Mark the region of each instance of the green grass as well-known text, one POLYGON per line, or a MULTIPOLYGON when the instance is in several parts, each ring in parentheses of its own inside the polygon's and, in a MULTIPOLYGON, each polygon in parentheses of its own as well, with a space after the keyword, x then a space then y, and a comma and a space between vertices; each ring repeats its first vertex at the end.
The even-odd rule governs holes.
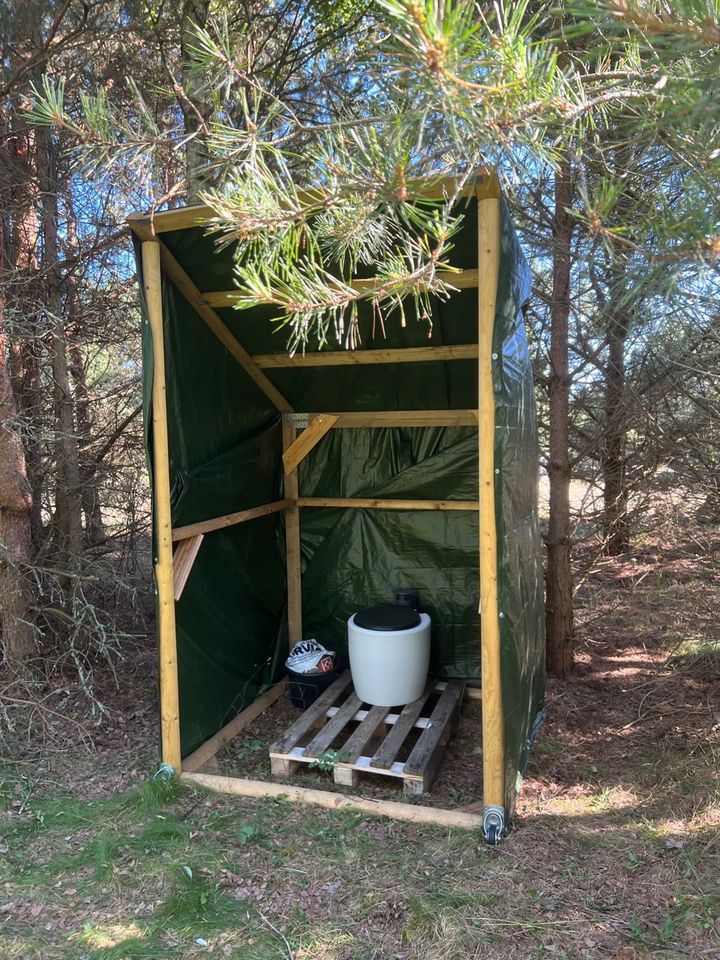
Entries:
POLYGON ((210 956, 249 960, 295 960, 372 960, 379 937, 407 960, 459 960, 465 956, 502 957, 605 957, 622 942, 634 944, 643 955, 671 957, 673 948, 715 937, 715 846, 703 837, 669 853, 660 816, 639 823, 631 813, 613 810, 608 791, 598 790, 586 800, 590 822, 564 823, 559 846, 540 824, 522 826, 499 851, 488 851, 473 834, 400 824, 351 813, 297 809, 285 803, 242 801, 190 792, 179 787, 146 786, 90 803, 36 790, 20 813, 9 810, 0 820, 0 837, 9 850, 3 862, 4 900, 20 905, 18 916, 0 924, 0 956, 7 960, 194 960, 210 956), (672 897, 658 903, 655 873, 661 871, 666 886, 668 867, 672 868, 672 897), (41 923, 32 918, 32 903, 42 903, 41 923), (589 935, 601 919, 608 932, 589 935), (598 948, 581 945, 596 936, 598 948))
MULTIPOLYGON (((610 603, 618 588, 611 579, 594 587, 593 605, 605 599, 611 610, 596 626, 598 645, 633 628, 658 639, 653 660, 639 640, 629 660, 642 661, 636 677, 631 670, 617 682, 606 665, 585 689, 582 676, 564 686, 550 684, 550 719, 532 755, 518 826, 497 850, 487 849, 477 834, 382 820, 362 814, 294 806, 281 799, 254 801, 190 790, 176 783, 148 783, 85 801, 62 784, 43 781, 30 765, 0 767, 0 960, 351 960, 571 960, 712 958, 720 942, 720 750, 711 699, 718 684, 718 643, 697 625, 677 621, 686 585, 663 573, 638 587, 648 593, 647 622, 610 603), (583 723, 586 709, 598 695, 606 707, 596 730, 583 723)), ((251 763, 266 760, 250 735, 233 749, 251 763)))

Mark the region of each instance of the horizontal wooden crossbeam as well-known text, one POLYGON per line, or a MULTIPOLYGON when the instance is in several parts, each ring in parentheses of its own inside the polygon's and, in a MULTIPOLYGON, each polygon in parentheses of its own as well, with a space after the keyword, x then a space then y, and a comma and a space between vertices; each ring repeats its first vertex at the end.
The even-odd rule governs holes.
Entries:
POLYGON ((285 353, 254 355, 253 362, 260 369, 322 367, 348 365, 373 365, 393 363, 412 363, 463 360, 477 360, 478 352, 477 344, 466 344, 429 347, 380 349, 337 350, 290 355, 285 353))
MULTIPOLYGON (((128 218, 129 227, 139 235, 144 231, 147 238, 160 233, 207 225, 216 215, 213 209, 203 203, 166 211, 161 211, 150 214, 131 214, 128 218)), ((442 199, 455 193, 457 181, 455 178, 440 178, 430 182, 426 180, 408 183, 407 188, 413 199, 442 199)), ((497 176, 493 173, 486 173, 475 179, 470 179, 462 190, 457 193, 459 198, 476 197, 480 199, 487 197, 500 198, 500 188, 497 176)), ((304 203, 322 200, 323 195, 321 191, 300 193, 300 200, 304 203)))
POLYGON ((342 508, 396 510, 453 511, 478 511, 478 501, 428 500, 381 498, 341 498, 299 497, 297 503, 299 507, 308 508, 342 508))
MULTIPOLYGON (((337 417, 334 428, 365 428, 369 427, 392 428, 456 427, 467 426, 476 427, 478 422, 478 411, 470 409, 435 410, 362 411, 354 412, 322 411, 337 417)), ((288 415, 286 420, 296 426, 307 426, 316 413, 298 413, 288 415)))
MULTIPOLYGON (((478 269, 467 269, 454 271, 439 271, 436 277, 445 284, 458 290, 477 288, 478 284, 478 269)), ((240 292, 236 289, 217 291, 209 291, 202 294, 206 304, 215 308, 225 308, 232 307, 240 292)), ((384 285, 385 281, 373 277, 353 280, 349 282, 349 286, 358 291, 365 291, 380 283, 384 285)))

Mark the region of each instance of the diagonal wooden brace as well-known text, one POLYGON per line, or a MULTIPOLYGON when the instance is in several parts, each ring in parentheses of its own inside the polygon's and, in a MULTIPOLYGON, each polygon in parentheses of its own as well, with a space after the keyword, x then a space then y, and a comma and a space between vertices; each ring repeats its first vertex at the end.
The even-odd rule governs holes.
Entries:
POLYGON ((204 534, 196 534, 180 541, 173 554, 173 572, 174 598, 177 602, 181 597, 204 537, 204 534))
POLYGON ((337 423, 339 417, 331 414, 321 414, 314 417, 310 423, 283 453, 284 472, 288 475, 294 472, 300 463, 333 426, 337 423))

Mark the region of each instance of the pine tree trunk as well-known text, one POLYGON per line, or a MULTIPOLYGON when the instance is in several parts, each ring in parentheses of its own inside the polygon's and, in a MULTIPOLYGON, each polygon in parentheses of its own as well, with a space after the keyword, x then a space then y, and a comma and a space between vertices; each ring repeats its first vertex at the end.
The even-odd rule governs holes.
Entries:
POLYGON ((57 181, 54 168, 55 159, 50 136, 43 128, 38 135, 38 153, 42 192, 42 210, 44 270, 47 281, 47 310, 50 327, 50 348, 53 379, 57 441, 55 447, 56 466, 55 509, 53 520, 53 536, 57 565, 69 571, 76 569, 82 552, 82 509, 78 449, 74 420, 73 397, 69 380, 63 309, 61 298, 61 279, 58 272, 58 236, 57 181))
POLYGON ((43 419, 40 367, 42 344, 38 334, 40 307, 38 272, 38 249, 39 245, 38 212, 37 154, 35 130, 15 131, 12 140, 12 185, 13 189, 12 226, 10 237, 8 271, 11 275, 6 306, 12 305, 13 313, 20 321, 8 342, 8 370, 18 411, 25 424, 23 439, 26 478, 30 485, 32 502, 30 507, 32 539, 35 551, 41 548, 43 539, 42 508, 42 450, 40 440, 40 427, 43 419))
POLYGON ((573 192, 570 167, 566 162, 558 174, 555 183, 553 230, 553 288, 552 292, 549 402, 549 521, 546 539, 547 557, 546 590, 546 661, 548 672, 557 676, 566 676, 573 668, 574 648, 570 524, 569 400, 568 326, 570 309, 571 244, 574 221, 566 211, 571 207, 573 192))
MULTIPOLYGON (((77 343, 72 342, 71 334, 69 350, 69 370, 75 386, 74 400, 78 445, 79 469, 82 509, 85 521, 84 542, 86 546, 97 546, 106 542, 107 536, 102 515, 99 478, 97 467, 91 453, 93 418, 83 357, 77 343)), ((68 328, 74 331, 81 320, 81 307, 77 284, 74 276, 70 275, 66 278, 68 328)), ((75 218, 69 186, 66 186, 66 207, 67 213, 66 234, 67 246, 71 255, 78 252, 78 244, 75 218)))
POLYGON ((90 404, 90 399, 82 356, 77 345, 71 345, 69 352, 70 370, 75 386, 75 405, 78 437, 81 445, 80 454, 80 475, 82 508, 85 521, 84 543, 88 546, 99 546, 107 541, 107 533, 103 521, 99 479, 97 466, 89 451, 92 437, 93 422, 90 404))
POLYGON ((28 480, 22 439, 17 427, 17 409, 7 365, 8 350, 3 326, 4 320, 3 282, 6 276, 4 222, 0 221, 0 636, 4 661, 15 666, 30 658, 35 650, 35 638, 28 611, 30 600, 29 582, 25 570, 34 558, 31 529, 32 493, 28 480))
POLYGON ((208 156, 206 138, 202 130, 203 122, 209 115, 209 108, 197 74, 190 67, 190 48, 198 43, 191 26, 205 28, 207 24, 210 0, 186 0, 183 12, 183 25, 181 38, 182 82, 184 94, 180 98, 180 105, 183 113, 185 134, 189 138, 186 143, 186 181, 187 203, 199 203, 201 191, 208 185, 208 156))
POLYGON ((615 556, 623 553, 629 548, 628 497, 626 466, 626 439, 627 435, 625 381, 625 351, 629 325, 628 317, 620 313, 611 313, 607 328, 608 359, 605 374, 605 418, 603 451, 601 465, 604 488, 604 510, 603 519, 604 553, 615 556))

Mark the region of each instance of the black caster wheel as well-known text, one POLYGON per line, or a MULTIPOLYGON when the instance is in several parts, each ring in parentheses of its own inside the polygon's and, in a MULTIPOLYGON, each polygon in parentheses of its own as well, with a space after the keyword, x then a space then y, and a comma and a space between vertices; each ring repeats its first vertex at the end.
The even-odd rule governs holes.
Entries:
POLYGON ((485 841, 487 845, 496 846, 500 843, 501 837, 500 829, 498 825, 489 825, 485 835, 485 841))

